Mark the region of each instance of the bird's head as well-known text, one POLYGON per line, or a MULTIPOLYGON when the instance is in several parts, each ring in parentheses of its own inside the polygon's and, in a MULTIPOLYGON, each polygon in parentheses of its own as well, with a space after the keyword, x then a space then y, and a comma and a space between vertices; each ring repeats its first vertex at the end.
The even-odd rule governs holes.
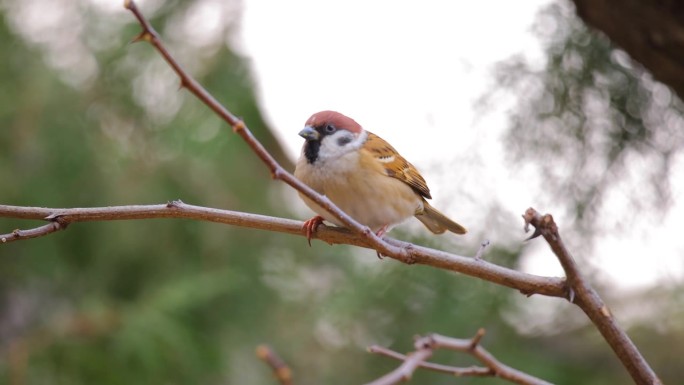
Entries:
POLYGON ((350 118, 338 112, 332 111, 322 111, 314 114, 306 121, 305 126, 299 133, 306 141, 303 149, 304 155, 309 163, 312 164, 338 158, 348 153, 359 149, 363 144, 367 138, 367 134, 357 122, 350 118))

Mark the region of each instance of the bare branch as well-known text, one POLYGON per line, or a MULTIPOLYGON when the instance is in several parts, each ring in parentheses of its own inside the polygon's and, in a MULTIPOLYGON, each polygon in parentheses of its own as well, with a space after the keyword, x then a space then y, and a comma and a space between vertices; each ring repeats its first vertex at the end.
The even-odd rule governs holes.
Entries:
POLYGON ((492 376, 498 377, 509 381, 513 383, 524 385, 550 385, 550 383, 506 365, 497 360, 494 356, 481 346, 480 342, 485 333, 484 329, 479 329, 477 334, 472 339, 458 339, 436 334, 432 334, 416 341, 416 346, 422 346, 427 345, 432 347, 432 349, 447 349, 470 354, 478 360, 492 372, 492 376))
MULTIPOLYGON (((182 218, 213 222, 296 235, 305 236, 301 229, 304 222, 288 219, 191 205, 178 201, 174 201, 166 204, 121 206, 88 208, 71 208, 65 209, 0 205, 0 217, 50 221, 48 225, 28 230, 16 230, 8 234, 0 235, 0 240, 4 239, 5 243, 48 234, 66 228, 70 223, 81 222, 123 220, 137 220, 159 218, 182 218), (46 226, 55 226, 55 230, 47 231, 39 230, 46 226)), ((385 242, 407 251, 415 263, 431 266, 472 276, 518 290, 527 295, 536 294, 559 297, 564 297, 564 280, 560 278, 539 276, 523 273, 488 262, 416 245, 386 237, 385 242)), ((330 244, 347 244, 373 249, 366 237, 343 228, 321 225, 313 236, 330 244)))
POLYGON ((256 352, 257 356, 268 365, 273 371, 274 375, 281 385, 292 385, 292 372, 290 368, 280 356, 270 347, 266 345, 261 345, 257 347, 256 352))
POLYGON ((376 385, 394 384, 409 379, 417 367, 458 376, 485 377, 497 377, 521 385, 551 385, 550 383, 505 365, 499 361, 479 344, 481 339, 485 335, 484 329, 480 329, 472 339, 458 339, 436 334, 432 334, 417 338, 415 344, 416 351, 406 356, 388 349, 376 346, 369 347, 369 351, 404 361, 404 365, 386 375, 372 383, 376 385), (437 349, 447 349, 470 354, 482 363, 486 367, 479 367, 475 366, 466 368, 457 367, 425 362, 431 356, 426 353, 419 355, 420 361, 415 356, 426 351, 431 353, 437 349), (410 359, 412 364, 407 365, 410 359))
POLYGON ((581 308, 594 324, 621 361, 637 384, 662 384, 660 380, 631 340, 617 322, 607 306, 581 273, 577 264, 565 246, 560 236, 558 228, 550 214, 540 215, 534 208, 528 208, 523 216, 526 230, 530 224, 536 228, 532 237, 543 236, 558 259, 566 274, 567 280, 567 298, 581 308))
MULTIPOLYGON (((492 376, 491 370, 487 368, 474 366, 470 367, 458 367, 427 362, 421 362, 419 366, 422 368, 434 371, 448 374, 459 377, 487 377, 492 376)), ((403 361, 408 357, 405 355, 377 345, 373 345, 367 349, 370 353, 374 353, 386 356, 398 360, 403 361)))
POLYGON ((408 354, 404 360, 403 364, 393 371, 376 380, 366 384, 367 385, 390 385, 409 380, 416 369, 418 367, 433 354, 431 349, 421 349, 408 354))

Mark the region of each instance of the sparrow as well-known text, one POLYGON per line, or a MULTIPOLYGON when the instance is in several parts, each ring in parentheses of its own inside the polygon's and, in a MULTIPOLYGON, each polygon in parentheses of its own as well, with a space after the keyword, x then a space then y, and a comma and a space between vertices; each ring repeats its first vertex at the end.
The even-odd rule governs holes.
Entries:
MULTIPOLYGON (((431 206, 426 199, 431 199, 430 191, 424 179, 413 165, 406 160, 386 141, 365 129, 353 119, 336 111, 322 111, 314 114, 307 120, 299 135, 305 139, 294 173, 297 178, 314 190, 330 199, 334 204, 361 224, 365 225, 381 237, 394 226, 413 216, 422 222, 432 233, 439 234, 449 231, 458 234, 466 234, 466 229, 431 206)), ((300 193, 301 200, 318 215, 305 222, 303 228, 309 242, 318 225, 324 220, 339 226, 344 226, 339 220, 304 195, 300 193)))

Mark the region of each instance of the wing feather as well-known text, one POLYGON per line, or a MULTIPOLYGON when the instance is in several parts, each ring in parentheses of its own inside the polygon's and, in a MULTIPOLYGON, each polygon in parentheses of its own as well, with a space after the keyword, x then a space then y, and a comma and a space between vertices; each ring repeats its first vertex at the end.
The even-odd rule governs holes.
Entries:
POLYGON ((418 172, 416 168, 405 159, 387 142, 375 134, 368 132, 368 138, 362 149, 370 153, 373 158, 382 168, 387 176, 395 178, 407 184, 423 197, 431 199, 430 192, 425 180, 418 172))

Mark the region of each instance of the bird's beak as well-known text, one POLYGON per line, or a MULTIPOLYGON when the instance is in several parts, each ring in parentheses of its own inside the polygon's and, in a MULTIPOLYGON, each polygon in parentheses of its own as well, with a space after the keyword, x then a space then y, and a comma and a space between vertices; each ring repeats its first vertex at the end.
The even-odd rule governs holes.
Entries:
POLYGON ((320 139, 320 135, 318 131, 307 125, 304 129, 299 132, 299 135, 308 141, 315 140, 313 141, 318 140, 320 139))

